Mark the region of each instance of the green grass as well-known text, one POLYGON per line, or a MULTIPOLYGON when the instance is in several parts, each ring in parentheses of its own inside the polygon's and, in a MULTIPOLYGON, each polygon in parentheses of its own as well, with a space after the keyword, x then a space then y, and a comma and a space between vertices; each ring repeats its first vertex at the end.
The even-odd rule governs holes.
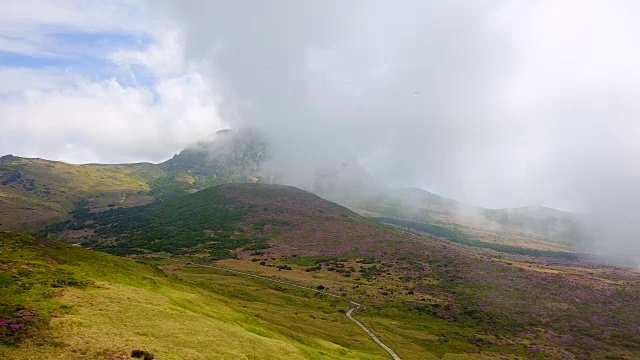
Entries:
POLYGON ((152 164, 100 165, 96 164, 76 165, 39 159, 31 159, 7 156, 0 158, 0 230, 37 230, 50 223, 67 219, 76 202, 82 198, 91 199, 92 206, 104 207, 110 204, 118 206, 127 206, 136 205, 138 194, 149 191, 148 182, 160 176, 164 172, 160 166, 152 164), (12 181, 2 181, 16 172, 20 174, 19 178, 12 181))
POLYGON ((268 359, 385 359, 385 353, 337 309, 346 309, 346 302, 317 298, 311 292, 279 286, 260 280, 196 269, 175 270, 168 277, 154 265, 141 264, 133 260, 52 242, 36 241, 29 236, 0 232, 3 267, 1 271, 3 286, 0 296, 3 313, 21 310, 35 314, 29 331, 0 346, 0 359, 49 359, 54 358, 77 359, 106 359, 126 355, 138 348, 152 352, 160 359, 226 359, 233 358, 268 359), (25 270, 13 273, 12 268, 25 270))

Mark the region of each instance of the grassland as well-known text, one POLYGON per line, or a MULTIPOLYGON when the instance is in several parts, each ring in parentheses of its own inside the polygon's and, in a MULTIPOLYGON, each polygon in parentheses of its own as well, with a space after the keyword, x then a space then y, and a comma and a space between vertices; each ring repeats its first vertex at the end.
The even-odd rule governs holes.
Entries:
POLYGON ((530 207, 507 209, 487 209, 462 203, 416 188, 390 190, 350 203, 350 206, 375 217, 391 217, 409 221, 419 221, 449 227, 456 227, 484 241, 509 246, 523 247, 546 251, 572 251, 571 247, 582 245, 590 241, 586 233, 582 231, 582 216, 542 207, 530 207))
POLYGON ((1 278, 4 286, 0 292, 3 318, 0 357, 4 359, 126 359, 133 349, 142 349, 154 353, 157 359, 384 359, 386 354, 338 310, 346 310, 347 303, 339 300, 319 298, 309 291, 287 288, 257 279, 186 269, 167 275, 156 267, 138 263, 132 260, 12 233, 0 233, 2 256, 1 278), (13 330, 10 325, 21 325, 13 330))
POLYGON ((545 250, 529 247, 509 245, 497 242, 492 242, 482 241, 470 237, 456 226, 452 226, 448 227, 436 224, 388 217, 374 217, 373 220, 406 228, 415 230, 437 237, 441 237, 454 242, 466 245, 490 249, 505 253, 527 255, 532 256, 571 259, 576 259, 580 256, 571 251, 557 251, 545 250))
POLYGON ((92 209, 98 210, 120 206, 133 206, 150 202, 151 198, 143 195, 150 190, 148 183, 162 174, 163 170, 156 165, 150 164, 104 165, 95 164, 77 165, 39 159, 28 159, 4 155, 0 160, 0 230, 36 230, 50 223, 67 219, 79 200, 84 199, 92 209))
POLYGON ((345 208, 298 189, 284 186, 257 184, 226 184, 175 199, 135 209, 119 209, 101 213, 81 226, 97 227, 97 244, 101 249, 155 261, 168 257, 193 264, 209 264, 212 260, 234 269, 281 277, 313 287, 320 285, 368 306, 369 311, 360 315, 365 325, 380 329, 380 338, 404 358, 421 358, 418 354, 440 356, 466 355, 547 358, 557 359, 604 358, 612 354, 622 359, 640 356, 640 327, 640 290, 637 273, 585 263, 571 256, 536 250, 477 243, 449 228, 429 225, 427 235, 412 233, 373 222, 345 208), (221 246, 227 251, 219 257, 221 246))
POLYGON ((348 302, 320 297, 310 292, 259 279, 241 277, 203 266, 214 262, 228 268, 276 277, 311 287, 322 286, 332 292, 366 305, 366 310, 355 315, 404 359, 455 358, 522 359, 632 359, 640 357, 640 278, 632 271, 594 265, 545 249, 528 249, 497 243, 478 241, 448 226, 430 224, 419 234, 381 224, 302 190, 286 186, 259 184, 227 184, 137 207, 92 211, 89 201, 76 207, 73 220, 47 228, 47 236, 76 242, 71 233, 84 233, 86 246, 136 258, 143 263, 46 241, 8 237, 1 256, 4 291, 2 295, 7 326, 23 324, 30 331, 6 341, 3 357, 21 359, 24 352, 33 353, 36 358, 118 358, 139 347, 153 352, 160 358, 339 358, 382 359, 387 355, 344 316, 348 302))
POLYGON ((391 347, 404 359, 419 359, 432 357, 465 356, 495 358, 588 359, 634 359, 640 355, 638 303, 638 274, 630 271, 569 261, 546 260, 518 255, 506 255, 489 250, 450 245, 441 241, 425 239, 425 247, 414 247, 414 253, 402 257, 390 256, 381 260, 330 256, 314 257, 291 255, 280 256, 270 251, 249 253, 236 259, 225 260, 217 263, 230 268, 268 275, 312 286, 322 285, 327 289, 368 305, 366 313, 357 314, 363 323, 377 330, 380 339, 391 347))

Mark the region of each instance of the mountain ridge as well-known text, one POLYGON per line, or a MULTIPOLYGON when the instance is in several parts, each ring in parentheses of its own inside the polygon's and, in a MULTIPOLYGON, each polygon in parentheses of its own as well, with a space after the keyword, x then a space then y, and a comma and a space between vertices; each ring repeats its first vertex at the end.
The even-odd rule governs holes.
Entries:
MULTIPOLYGON (((185 149, 162 163, 106 164, 91 164, 75 165, 34 158, 30 159, 11 155, 0 158, 0 201, 2 218, 0 230, 38 230, 51 223, 69 220, 75 210, 88 204, 90 211, 97 212, 112 208, 136 206, 178 197, 224 183, 279 183, 279 176, 263 169, 263 164, 272 157, 269 144, 260 133, 250 130, 222 131, 185 149)), ((524 237, 530 241, 548 241, 566 245, 579 244, 583 236, 579 232, 579 225, 572 213, 542 211, 536 206, 519 209, 486 209, 469 205, 417 188, 392 189, 379 184, 356 163, 343 162, 334 169, 328 168, 317 172, 312 182, 301 187, 320 196, 355 210, 441 224, 461 224, 473 231, 496 233, 496 228, 517 237, 524 237)))

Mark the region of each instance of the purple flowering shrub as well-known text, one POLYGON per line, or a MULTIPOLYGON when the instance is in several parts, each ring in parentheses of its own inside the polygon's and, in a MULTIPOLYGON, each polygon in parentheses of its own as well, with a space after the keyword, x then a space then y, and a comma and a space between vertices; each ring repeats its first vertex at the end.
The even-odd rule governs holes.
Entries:
POLYGON ((18 344, 28 338, 36 336, 47 327, 52 312, 63 313, 69 309, 58 302, 56 298, 66 287, 86 287, 91 283, 79 277, 74 272, 63 266, 67 261, 49 254, 48 250, 55 250, 56 244, 46 240, 36 239, 27 235, 16 233, 0 232, 0 253, 5 254, 0 260, 0 344, 12 346, 18 344))
POLYGON ((16 304, 0 304, 0 344, 12 346, 17 344, 34 334, 32 333, 44 324, 44 319, 39 313, 33 310, 28 310, 21 306, 16 304))
MULTIPOLYGON (((529 351, 567 358, 595 358, 594 353, 640 354, 640 276, 637 272, 573 261, 563 261, 493 253, 435 243, 428 251, 405 257, 404 263, 425 264, 438 282, 417 290, 436 298, 446 300, 439 303, 411 302, 406 305, 430 316, 441 318, 454 325, 476 328, 486 334, 511 338, 525 338, 532 343, 529 351), (558 348, 567 353, 557 355, 558 348)), ((421 275, 405 271, 405 279, 421 275)))

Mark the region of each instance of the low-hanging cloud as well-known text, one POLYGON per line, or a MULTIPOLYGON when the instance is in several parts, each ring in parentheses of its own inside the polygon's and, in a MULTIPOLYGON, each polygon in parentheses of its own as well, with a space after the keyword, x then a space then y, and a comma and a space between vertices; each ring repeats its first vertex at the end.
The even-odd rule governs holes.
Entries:
POLYGON ((220 116, 235 127, 251 126, 264 130, 280 149, 280 158, 298 178, 318 165, 354 159, 384 183, 401 186, 417 185, 465 201, 492 207, 543 204, 592 214, 608 231, 599 232, 598 250, 617 253, 631 249, 640 254, 639 227, 633 223, 640 214, 639 168, 640 158, 640 109, 636 103, 640 90, 640 54, 633 41, 640 33, 640 26, 633 20, 640 12, 634 1, 553 1, 523 2, 481 1, 332 1, 318 2, 296 1, 173 1, 155 2, 157 12, 182 28, 188 59, 204 66, 210 85, 218 91, 220 116))
POLYGON ((192 2, 171 2, 170 11, 182 18, 190 56, 208 65, 211 82, 220 93, 221 116, 237 127, 250 126, 261 128, 286 149, 287 161, 296 165, 353 158, 365 164, 370 172, 387 182, 401 184, 420 184, 458 195, 464 187, 460 174, 468 169, 467 159, 486 160, 485 169, 496 170, 494 163, 509 161, 509 147, 502 146, 518 135, 519 126, 494 109, 505 68, 510 67, 510 59, 500 52, 507 37, 497 36, 489 24, 486 3, 459 1, 444 5, 434 2, 406 2, 392 6, 382 2, 327 2, 310 6, 311 2, 279 1, 271 3, 253 2, 192 2))

